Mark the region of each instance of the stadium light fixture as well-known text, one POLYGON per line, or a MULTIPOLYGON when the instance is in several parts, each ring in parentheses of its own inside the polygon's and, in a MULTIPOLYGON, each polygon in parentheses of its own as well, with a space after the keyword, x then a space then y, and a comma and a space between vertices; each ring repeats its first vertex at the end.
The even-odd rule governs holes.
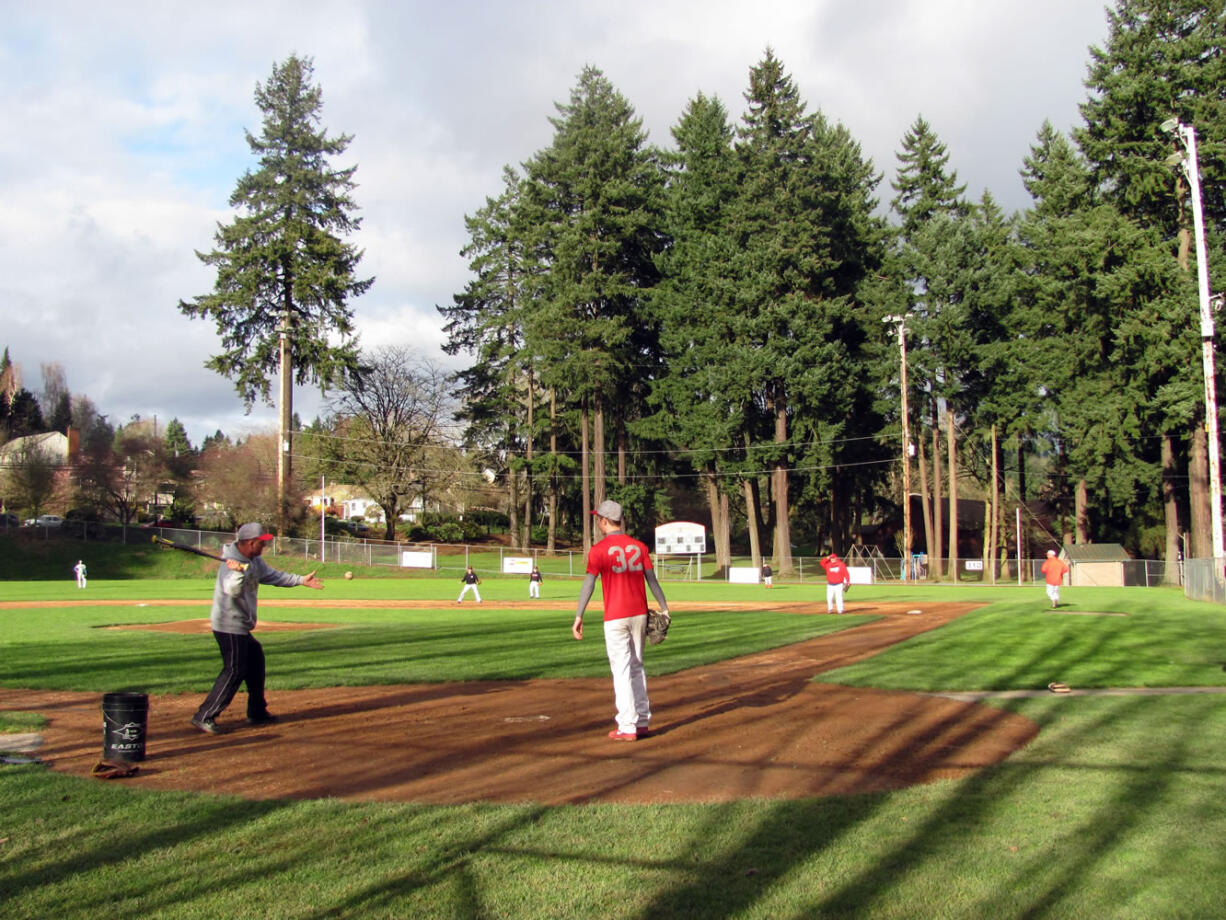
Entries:
POLYGON ((1222 563, 1226 553, 1223 542, 1221 473, 1215 376, 1213 300, 1210 296, 1207 256, 1204 236, 1203 217, 1195 128, 1172 118, 1162 123, 1161 128, 1165 133, 1174 135, 1184 149, 1183 154, 1177 152, 1167 159, 1168 164, 1182 167, 1189 184, 1195 239, 1205 395, 1211 501, 1212 540, 1215 568, 1220 578, 1223 574, 1222 563))

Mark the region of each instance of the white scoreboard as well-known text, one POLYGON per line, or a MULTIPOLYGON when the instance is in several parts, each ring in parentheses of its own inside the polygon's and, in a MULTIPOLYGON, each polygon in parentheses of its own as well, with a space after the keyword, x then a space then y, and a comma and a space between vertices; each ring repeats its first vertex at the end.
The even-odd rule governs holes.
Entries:
POLYGON ((701 554, 706 553, 706 534, 704 525, 690 522, 672 522, 655 527, 655 553, 662 555, 678 555, 701 554))

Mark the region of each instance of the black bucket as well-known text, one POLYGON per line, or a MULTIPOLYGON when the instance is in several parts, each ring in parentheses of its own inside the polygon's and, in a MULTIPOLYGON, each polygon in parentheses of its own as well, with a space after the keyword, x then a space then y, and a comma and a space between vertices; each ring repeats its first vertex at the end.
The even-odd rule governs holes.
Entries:
POLYGON ((137 762, 145 760, 145 754, 148 708, 148 696, 142 693, 121 692, 104 694, 102 705, 104 721, 103 753, 101 759, 111 761, 137 762))

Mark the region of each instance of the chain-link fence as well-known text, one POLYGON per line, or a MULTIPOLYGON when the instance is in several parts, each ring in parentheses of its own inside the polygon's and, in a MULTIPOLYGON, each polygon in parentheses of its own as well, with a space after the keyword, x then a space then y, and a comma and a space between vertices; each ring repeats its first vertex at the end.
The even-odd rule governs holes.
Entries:
POLYGON ((1183 562, 1185 596, 1190 599, 1208 601, 1219 604, 1226 604, 1226 571, 1212 559, 1190 559, 1183 562))
MULTIPOLYGON (((461 572, 470 565, 480 574, 493 575, 515 567, 506 561, 530 559, 546 577, 582 577, 587 564, 581 550, 569 549, 547 554, 542 547, 520 548, 474 544, 409 543, 332 537, 325 540, 277 537, 270 549, 274 554, 348 565, 424 568, 442 573, 461 572)), ((1040 569, 1045 559, 1009 559, 989 565, 979 558, 953 560, 917 555, 908 567, 902 559, 881 557, 855 559, 850 553, 846 564, 871 570, 871 583, 900 584, 1034 585, 1045 580, 1040 569)), ((1187 597, 1226 603, 1226 586, 1220 572, 1215 579, 1212 560, 1192 560, 1176 563, 1144 559, 1074 566, 1068 585, 1133 586, 1184 585, 1187 597)), ((121 527, 117 525, 90 525, 98 530, 86 532, 68 523, 60 528, 21 528, 21 532, 34 539, 59 538, 112 541, 133 544, 147 542, 153 534, 184 544, 217 553, 234 533, 175 528, 121 527)), ((757 568, 749 555, 733 556, 730 567, 717 566, 714 554, 655 555, 655 565, 662 581, 757 581, 757 568)), ((776 560, 771 560, 774 584, 820 583, 826 579, 820 556, 794 556, 790 569, 781 569, 776 560)))

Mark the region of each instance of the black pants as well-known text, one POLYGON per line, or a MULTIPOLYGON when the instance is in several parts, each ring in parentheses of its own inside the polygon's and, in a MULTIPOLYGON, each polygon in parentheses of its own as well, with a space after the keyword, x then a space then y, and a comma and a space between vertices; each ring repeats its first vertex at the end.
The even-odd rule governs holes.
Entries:
POLYGON ((261 644, 250 635, 238 635, 213 631, 221 652, 223 666, 211 690, 195 715, 197 720, 215 719, 231 702, 241 684, 245 682, 247 687, 247 716, 257 718, 264 716, 268 712, 265 697, 265 657, 261 644))

